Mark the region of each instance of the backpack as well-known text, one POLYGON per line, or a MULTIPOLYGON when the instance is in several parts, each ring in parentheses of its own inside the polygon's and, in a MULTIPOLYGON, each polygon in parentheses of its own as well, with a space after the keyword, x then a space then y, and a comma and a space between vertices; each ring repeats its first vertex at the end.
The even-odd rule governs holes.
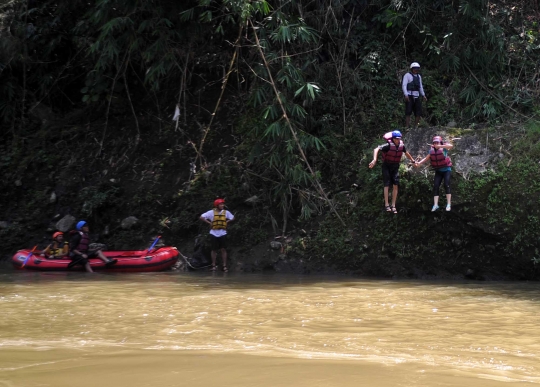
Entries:
POLYGON ((386 133, 381 137, 386 140, 386 142, 390 144, 391 142, 392 144, 392 134, 393 132, 391 131, 386 133))

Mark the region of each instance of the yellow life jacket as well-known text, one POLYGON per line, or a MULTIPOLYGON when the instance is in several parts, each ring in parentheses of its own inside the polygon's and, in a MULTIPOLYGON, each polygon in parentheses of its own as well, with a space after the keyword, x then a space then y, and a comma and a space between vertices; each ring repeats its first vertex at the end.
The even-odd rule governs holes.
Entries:
POLYGON ((63 242, 63 246, 59 246, 58 242, 55 241, 45 249, 45 254, 48 256, 64 256, 68 254, 69 250, 69 246, 68 242, 63 242))
POLYGON ((220 214, 220 211, 216 209, 213 210, 214 214, 212 215, 214 215, 212 223, 212 228, 213 230, 226 229, 227 227, 226 210, 223 210, 220 214))

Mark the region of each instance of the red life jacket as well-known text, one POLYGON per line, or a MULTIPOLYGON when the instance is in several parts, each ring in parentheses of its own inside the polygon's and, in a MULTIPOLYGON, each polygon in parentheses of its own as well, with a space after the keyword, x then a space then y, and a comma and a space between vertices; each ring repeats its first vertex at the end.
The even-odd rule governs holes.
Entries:
POLYGON ((383 152, 383 162, 387 164, 398 164, 401 162, 402 154, 403 156, 404 143, 400 140, 399 146, 396 146, 393 141, 390 141, 389 144, 390 148, 387 152, 383 152))
POLYGON ((77 250, 84 253, 88 251, 89 247, 90 240, 88 234, 83 232, 79 231, 80 236, 81 234, 81 239, 79 243, 75 248, 77 250))
POLYGON ((438 169, 446 167, 451 167, 452 163, 450 157, 444 155, 444 153, 443 149, 436 149, 432 147, 430 150, 430 159, 431 165, 434 169, 438 169))

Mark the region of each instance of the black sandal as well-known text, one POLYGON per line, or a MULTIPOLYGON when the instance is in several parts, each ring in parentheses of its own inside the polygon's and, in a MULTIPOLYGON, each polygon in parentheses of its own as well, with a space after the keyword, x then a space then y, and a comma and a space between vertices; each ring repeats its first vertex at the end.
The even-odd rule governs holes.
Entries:
POLYGON ((225 266, 224 265, 222 269, 223 271, 224 272, 228 272, 228 268, 225 266))
POLYGON ((391 211, 395 214, 397 214, 398 213, 396 207, 392 206, 391 209, 391 211))
POLYGON ((392 210, 391 206, 385 206, 385 211, 388 212, 392 212, 392 210))
POLYGON ((217 270, 217 266, 216 265, 212 265, 210 269, 210 271, 216 271, 217 270))

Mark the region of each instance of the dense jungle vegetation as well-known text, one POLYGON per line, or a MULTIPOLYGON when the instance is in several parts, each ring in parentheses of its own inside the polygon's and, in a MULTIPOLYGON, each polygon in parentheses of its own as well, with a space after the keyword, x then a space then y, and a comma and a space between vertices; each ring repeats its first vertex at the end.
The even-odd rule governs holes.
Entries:
MULTIPOLYGON (((142 247, 153 234, 162 233, 169 244, 178 245, 207 229, 197 219, 221 195, 239 220, 230 230, 231 244, 246 251, 276 235, 284 235, 288 263, 295 270, 348 271, 372 276, 538 279, 540 218, 538 177, 540 172, 539 73, 540 48, 537 1, 429 0, 182 0, 5 0, 0 6, 0 168, 1 172, 0 233, 6 253, 49 236, 57 217, 69 214, 89 220, 110 248, 142 247), (466 177, 454 174, 454 211, 450 214, 431 215, 431 177, 402 170, 401 211, 397 218, 381 212, 382 184, 379 170, 371 171, 366 167, 382 133, 404 125, 401 79, 412 61, 420 62, 428 101, 422 126, 464 128, 501 140, 492 149, 503 149, 513 158, 496 163, 485 173, 466 177), (135 229, 120 229, 120 221, 131 214, 141 221, 135 229)), ((276 263, 268 262, 251 267, 256 271, 276 263)))

